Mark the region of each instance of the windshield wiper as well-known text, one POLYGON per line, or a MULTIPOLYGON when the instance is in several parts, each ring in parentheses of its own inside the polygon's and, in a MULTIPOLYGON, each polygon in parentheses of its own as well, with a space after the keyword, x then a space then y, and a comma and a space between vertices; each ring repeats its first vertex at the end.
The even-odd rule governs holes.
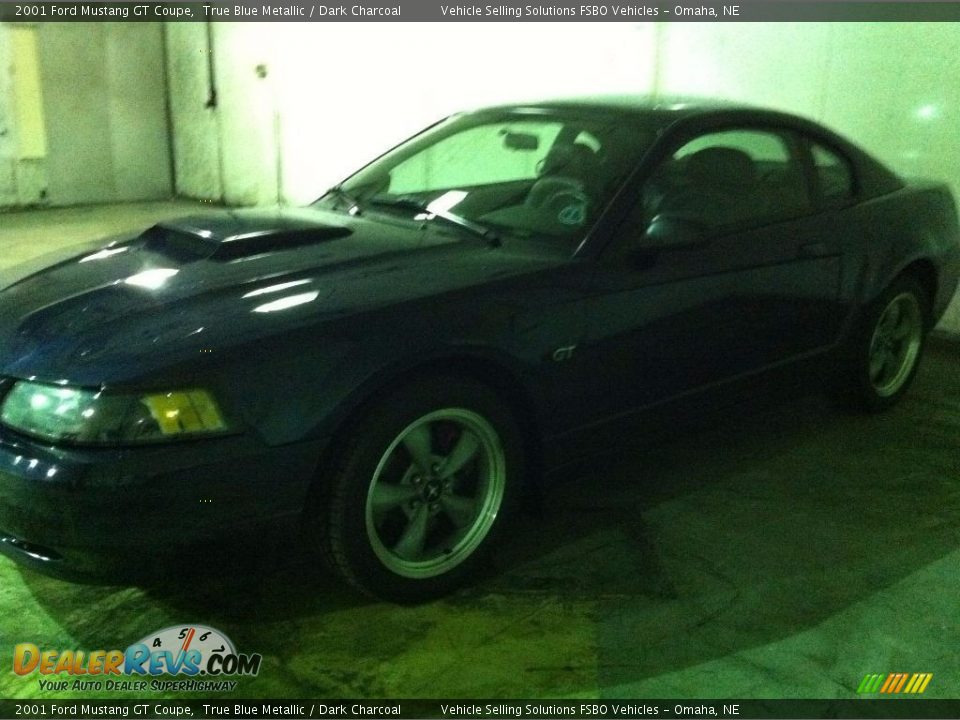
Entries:
POLYGON ((480 223, 470 220, 436 207, 431 208, 430 204, 416 197, 404 196, 393 197, 375 196, 366 201, 366 205, 373 206, 412 210, 442 219, 451 224, 464 229, 481 238, 494 247, 498 247, 501 243, 501 236, 491 228, 480 223))

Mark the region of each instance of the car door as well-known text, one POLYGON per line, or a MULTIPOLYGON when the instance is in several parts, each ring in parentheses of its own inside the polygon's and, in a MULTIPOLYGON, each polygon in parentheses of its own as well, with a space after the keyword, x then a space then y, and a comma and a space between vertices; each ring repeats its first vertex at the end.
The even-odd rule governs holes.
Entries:
POLYGON ((593 281, 583 352, 593 358, 597 372, 591 387, 598 410, 606 416, 617 415, 813 353, 832 344, 839 332, 842 313, 838 306, 841 267, 839 246, 813 208, 805 147, 789 132, 767 127, 731 127, 680 139, 640 188, 632 214, 602 254, 593 281))

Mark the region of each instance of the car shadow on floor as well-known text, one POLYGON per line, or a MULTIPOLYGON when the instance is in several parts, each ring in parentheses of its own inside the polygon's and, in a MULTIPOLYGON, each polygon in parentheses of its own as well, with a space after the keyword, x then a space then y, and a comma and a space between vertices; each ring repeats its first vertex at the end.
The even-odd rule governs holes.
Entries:
POLYGON ((560 597, 593 599, 599 688, 628 687, 640 681, 799 634, 870 598, 960 548, 960 364, 956 354, 930 353, 912 391, 895 410, 868 417, 840 410, 824 398, 808 397, 779 404, 753 400, 702 423, 693 423, 679 438, 634 451, 622 437, 610 446, 617 449, 594 467, 571 475, 551 492, 542 520, 519 536, 500 557, 501 574, 486 587, 509 593, 550 593, 560 597))

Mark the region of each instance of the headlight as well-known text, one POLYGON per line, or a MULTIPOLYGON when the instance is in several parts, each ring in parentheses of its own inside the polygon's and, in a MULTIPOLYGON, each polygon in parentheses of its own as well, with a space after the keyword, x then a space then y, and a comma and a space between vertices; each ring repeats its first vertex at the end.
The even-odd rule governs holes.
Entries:
POLYGON ((207 391, 198 389, 138 395, 121 394, 18 381, 6 396, 0 409, 0 422, 18 431, 54 441, 106 444, 140 443, 226 432, 228 427, 215 401, 207 391))

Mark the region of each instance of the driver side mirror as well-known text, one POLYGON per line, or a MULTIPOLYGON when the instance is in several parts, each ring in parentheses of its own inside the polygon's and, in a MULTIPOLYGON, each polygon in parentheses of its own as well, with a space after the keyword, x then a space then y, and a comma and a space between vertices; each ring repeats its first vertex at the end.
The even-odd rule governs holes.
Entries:
POLYGON ((675 213, 659 213, 648 222, 643 222, 639 213, 627 223, 625 230, 627 242, 620 246, 625 249, 627 260, 638 269, 647 268, 656 263, 659 256, 664 252, 690 250, 704 247, 708 242, 708 231, 704 225, 688 217, 675 213))
POLYGON ((700 248, 707 244, 707 228, 700 223, 689 218, 674 214, 657 214, 649 223, 643 233, 638 249, 645 253, 679 250, 686 250, 700 248))

